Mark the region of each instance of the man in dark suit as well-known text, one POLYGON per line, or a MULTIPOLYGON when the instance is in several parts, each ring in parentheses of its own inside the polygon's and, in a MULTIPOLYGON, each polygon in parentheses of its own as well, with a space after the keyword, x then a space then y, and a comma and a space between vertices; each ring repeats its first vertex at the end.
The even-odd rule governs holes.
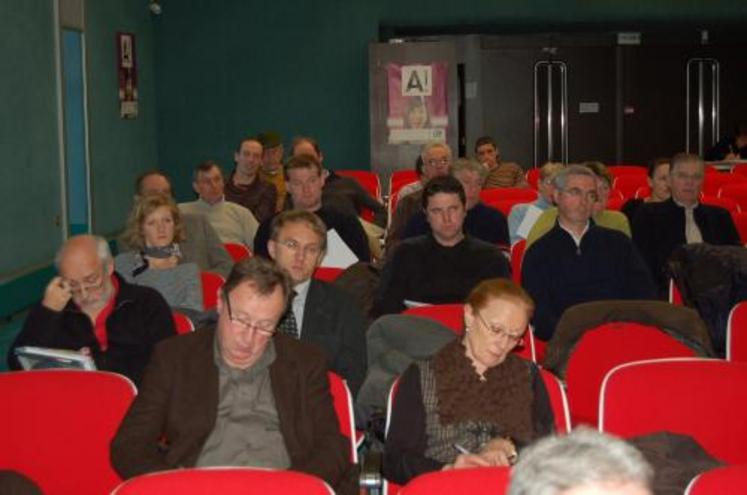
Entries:
POLYGON ((157 347, 148 366, 138 395, 123 421, 111 445, 111 460, 118 473, 125 478, 151 472, 182 467, 233 466, 252 466, 300 471, 325 479, 338 493, 357 494, 355 470, 349 459, 349 447, 340 432, 330 394, 324 356, 317 349, 283 335, 275 335, 277 325, 287 306, 291 290, 287 275, 269 261, 255 257, 236 264, 225 284, 217 305, 219 317, 216 325, 165 341, 157 347))
POLYGON ((660 296, 666 298, 668 282, 666 266, 668 259, 677 246, 694 243, 707 243, 717 245, 740 245, 739 235, 729 213, 725 208, 699 203, 704 179, 704 163, 697 155, 681 153, 674 156, 671 161, 669 180, 671 195, 669 200, 656 203, 645 203, 638 209, 632 223, 633 240, 647 264, 658 286, 660 296))
POLYGON ((357 393, 366 373, 366 342, 365 337, 366 321, 362 310, 352 296, 330 284, 311 277, 324 256, 326 248, 326 227, 320 218, 312 213, 300 210, 290 210, 277 215, 271 225, 271 238, 268 244, 268 252, 275 262, 289 274, 295 295, 290 308, 279 326, 280 331, 318 346, 326 353, 330 369, 346 379, 353 395, 357 393))

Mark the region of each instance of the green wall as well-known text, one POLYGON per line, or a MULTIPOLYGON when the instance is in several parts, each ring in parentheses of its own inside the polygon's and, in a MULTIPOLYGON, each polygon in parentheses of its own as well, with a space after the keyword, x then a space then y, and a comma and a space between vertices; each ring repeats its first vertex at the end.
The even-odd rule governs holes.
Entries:
POLYGON ((189 171, 201 160, 215 158, 229 170, 232 166, 232 148, 240 136, 268 129, 279 130, 288 140, 296 134, 310 134, 318 138, 326 156, 325 162, 333 168, 369 168, 367 45, 378 40, 380 27, 385 33, 401 33, 391 27, 405 27, 408 32, 467 32, 517 32, 599 28, 632 29, 645 23, 649 27, 667 29, 675 25, 694 27, 747 21, 747 12, 742 1, 619 0, 615 1, 504 0, 500 1, 409 0, 277 2, 234 0, 207 2, 199 0, 164 2, 164 11, 156 23, 159 154, 160 164, 173 175, 177 194, 182 200, 191 196, 189 171))

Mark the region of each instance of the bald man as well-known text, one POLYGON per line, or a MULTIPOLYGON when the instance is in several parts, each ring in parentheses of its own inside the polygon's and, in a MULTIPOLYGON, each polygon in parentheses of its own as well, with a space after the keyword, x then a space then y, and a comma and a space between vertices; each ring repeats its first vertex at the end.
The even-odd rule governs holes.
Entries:
POLYGON ((20 365, 14 354, 14 348, 21 346, 36 346, 81 351, 92 356, 98 369, 123 374, 138 384, 154 344, 175 333, 171 312, 166 302, 158 292, 151 288, 129 284, 114 272, 112 257, 106 240, 96 236, 82 235, 70 238, 59 250, 55 260, 59 274, 48 283, 41 302, 31 309, 22 329, 11 348, 9 362, 11 369, 19 369, 20 365))

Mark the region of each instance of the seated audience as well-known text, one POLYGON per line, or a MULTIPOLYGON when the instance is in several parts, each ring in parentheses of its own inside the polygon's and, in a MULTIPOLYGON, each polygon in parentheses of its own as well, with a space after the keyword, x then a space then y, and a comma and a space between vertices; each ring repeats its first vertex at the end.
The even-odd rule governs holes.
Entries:
POLYGON ((465 192, 460 182, 454 176, 436 177, 428 182, 422 193, 422 206, 431 228, 430 234, 405 240, 396 249, 384 266, 373 310, 374 316, 400 312, 406 308, 406 301, 435 304, 461 302, 479 281, 490 278, 511 276, 508 263, 498 247, 464 234, 463 227, 466 211, 465 192))
POLYGON ((621 210, 626 216, 631 224, 640 206, 645 203, 653 203, 666 201, 671 196, 668 179, 670 166, 670 159, 666 158, 661 158, 653 161, 648 168, 648 183, 651 193, 647 198, 631 198, 622 206, 621 210))
POLYGON ((348 461, 349 445, 341 434, 329 391, 326 360, 320 350, 284 335, 275 335, 277 324, 287 308, 291 290, 286 273, 260 256, 236 263, 224 286, 218 304, 219 318, 215 326, 167 340, 157 347, 145 373, 142 386, 111 444, 111 460, 116 471, 124 478, 152 472, 184 467, 247 466, 300 471, 322 478, 339 493, 358 494, 355 467, 348 461), (165 437, 168 448, 160 446, 165 437))
POLYGON ((207 161, 198 165, 193 174, 193 187, 199 198, 195 201, 179 204, 179 208, 183 213, 192 214, 203 214, 217 233, 223 243, 231 243, 242 244, 249 247, 253 245, 258 223, 252 212, 240 204, 225 200, 223 174, 219 165, 213 161, 207 161))
MULTIPOLYGON (((580 165, 592 171, 596 178, 597 200, 592 206, 592 213, 594 221, 597 225, 619 231, 631 238, 630 225, 625 215, 619 212, 606 209, 613 179, 611 174, 601 162, 585 162, 580 165)), ((557 208, 548 208, 537 219, 527 238, 527 248, 539 238, 552 229, 555 224, 558 214, 557 208)))
POLYGON ((563 163, 549 162, 541 166, 538 183, 538 189, 539 195, 538 199, 531 203, 525 203, 514 205, 511 210, 508 217, 508 226, 511 244, 515 243, 526 238, 538 218, 544 211, 553 206, 552 199, 553 188, 552 183, 552 178, 555 173, 563 168, 563 163))
POLYGON ((326 226, 315 214, 301 210, 291 210, 280 213, 273 219, 268 250, 272 259, 289 275, 294 293, 291 303, 278 328, 283 333, 320 347, 326 354, 330 369, 345 378, 354 396, 357 392, 366 373, 366 319, 358 303, 349 295, 331 284, 313 278, 314 271, 318 268, 326 251, 326 226))
POLYGON ((666 263, 673 250, 679 245, 703 242, 718 245, 741 245, 738 233, 729 212, 720 207, 699 203, 704 177, 704 162, 696 155, 681 153, 672 157, 669 178, 671 197, 666 201, 641 205, 633 221, 633 239, 646 262, 659 288, 660 296, 667 297, 668 277, 666 273, 666 263))
POLYGON ((36 346, 81 351, 91 355, 98 369, 123 374, 138 384, 153 347, 158 341, 175 334, 171 311, 162 296, 154 289, 130 284, 114 272, 114 265, 107 241, 97 236, 81 235, 70 238, 57 252, 56 263, 59 273, 47 285, 42 301, 31 309, 21 331, 10 349, 9 364, 11 369, 20 369, 20 365, 14 354, 14 349, 21 346, 36 346))
MULTIPOLYGON (((371 255, 366 235, 359 221, 353 216, 327 206, 323 201, 322 191, 325 180, 320 162, 313 155, 301 154, 290 159, 285 166, 286 183, 290 197, 286 201, 286 208, 303 210, 314 213, 322 220, 329 230, 335 230, 342 240, 360 261, 370 261, 371 255)), ((254 244, 254 254, 268 257, 268 243, 271 232, 271 219, 262 223, 258 229, 254 244)))
MULTIPOLYGON (((203 214, 193 214, 181 212, 184 238, 180 245, 183 262, 195 262, 202 271, 209 271, 219 274, 224 277, 228 275, 233 265, 233 261, 213 228, 203 214)), ((135 202, 142 197, 153 194, 162 194, 173 198, 170 180, 166 175, 157 170, 152 170, 140 175, 136 182, 136 191, 135 202)), ((136 247, 126 245, 119 238, 117 247, 120 252, 136 249, 136 247)))
POLYGON ((387 229, 386 245, 387 251, 391 252, 402 239, 407 225, 412 216, 421 209, 423 185, 433 178, 448 175, 451 164, 452 156, 450 147, 444 143, 433 142, 425 145, 421 153, 422 168, 419 181, 410 185, 410 191, 403 193, 407 186, 400 190, 395 210, 391 215, 391 222, 387 229))
POLYGON ((180 248, 180 243, 183 237, 183 228, 178 208, 171 198, 161 195, 151 195, 140 198, 136 203, 130 215, 126 229, 123 235, 124 243, 137 249, 119 254, 114 261, 116 270, 127 282, 154 288, 164 297, 170 307, 192 316, 198 316, 203 310, 202 292, 199 267, 193 262, 184 262, 180 248))
POLYGON ((488 188, 504 187, 509 188, 524 188, 528 186, 525 176, 525 172, 518 164, 511 162, 502 162, 500 158, 500 154, 495 140, 489 136, 484 136, 477 139, 474 148, 477 160, 486 167, 488 174, 485 185, 488 188))
POLYGON ((274 186, 277 192, 277 198, 275 212, 279 212, 283 210, 287 192, 283 170, 283 165, 284 147, 282 142, 282 138, 278 133, 272 132, 266 132, 259 135, 258 138, 263 147, 263 152, 262 165, 259 171, 260 178, 274 186))
POLYGON ((554 198, 558 214, 554 227, 539 239, 526 251, 522 267, 522 283, 536 303, 536 310, 532 321, 536 337, 546 341, 552 337, 558 320, 566 309, 578 303, 609 299, 652 299, 656 297, 656 292, 648 269, 630 239, 620 232, 597 225, 592 218, 592 211, 597 200, 598 190, 595 176, 588 168, 572 164, 554 175, 554 198))
MULTIPOLYGON (((489 243, 505 247, 509 247, 507 225, 505 216, 498 210, 485 205, 480 199, 480 195, 487 172, 481 164, 473 160, 459 159, 453 163, 450 174, 458 179, 465 191, 467 213, 464 223, 464 232, 473 237, 489 243)), ((415 213, 411 218, 404 232, 403 239, 430 233, 430 227, 424 211, 421 210, 415 213)))
POLYGON ((654 472, 642 454, 633 446, 615 437, 587 428, 579 428, 567 435, 548 437, 540 440, 523 451, 512 473, 508 495, 653 495, 652 485, 654 480, 654 472))
POLYGON ((554 419, 547 392, 536 364, 510 353, 525 333, 534 304, 524 290, 506 279, 485 280, 470 292, 464 307, 465 336, 446 345, 431 358, 416 362, 402 375, 393 408, 384 454, 384 474, 387 479, 403 484, 416 476, 430 471, 489 466, 507 466, 516 459, 517 449, 553 431, 554 419))
POLYGON ((260 178, 259 170, 263 163, 263 147, 261 142, 258 138, 250 137, 242 140, 234 154, 236 166, 225 185, 225 201, 236 203, 250 210, 258 222, 269 219, 275 213, 278 193, 276 188, 260 178))
POLYGON ((705 161, 725 161, 747 159, 747 123, 743 122, 736 126, 733 134, 723 138, 705 153, 705 161))

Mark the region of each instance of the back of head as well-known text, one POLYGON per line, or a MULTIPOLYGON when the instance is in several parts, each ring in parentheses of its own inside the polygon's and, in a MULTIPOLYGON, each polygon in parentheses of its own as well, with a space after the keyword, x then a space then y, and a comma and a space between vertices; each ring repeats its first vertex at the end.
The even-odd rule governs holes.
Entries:
POLYGON ((546 162, 540 169, 540 173, 539 177, 540 181, 552 180, 553 175, 565 167, 561 162, 546 162))
POLYGON ((151 169, 144 172, 137 177, 135 184, 135 190, 136 196, 142 196, 150 194, 164 194, 171 195, 171 180, 163 171, 156 169, 151 169))
POLYGON ((441 193, 458 195, 461 203, 466 206, 466 197, 464 189, 460 181, 450 175, 438 176, 428 181, 424 186, 421 199, 421 205, 424 210, 428 208, 429 199, 436 194, 441 193))
POLYGON ((630 486, 638 488, 637 493, 652 493, 650 488, 653 476, 653 471, 639 451, 622 440, 582 426, 566 436, 554 436, 544 438, 522 451, 520 458, 513 471, 508 495, 560 495, 571 489, 587 487, 613 487, 617 488, 630 486))
POLYGON ((467 171, 476 173, 482 182, 486 179, 488 172, 484 166, 474 159, 460 158, 453 162, 450 169, 450 175, 455 176, 461 172, 467 171))
POLYGON ((235 264, 226 281, 222 288, 222 292, 224 297, 231 293, 235 288, 242 284, 247 283, 251 284, 255 291, 264 296, 272 294, 278 287, 280 288, 287 307, 290 296, 291 288, 291 283, 285 271, 274 263, 260 256, 255 256, 241 261, 235 264))

